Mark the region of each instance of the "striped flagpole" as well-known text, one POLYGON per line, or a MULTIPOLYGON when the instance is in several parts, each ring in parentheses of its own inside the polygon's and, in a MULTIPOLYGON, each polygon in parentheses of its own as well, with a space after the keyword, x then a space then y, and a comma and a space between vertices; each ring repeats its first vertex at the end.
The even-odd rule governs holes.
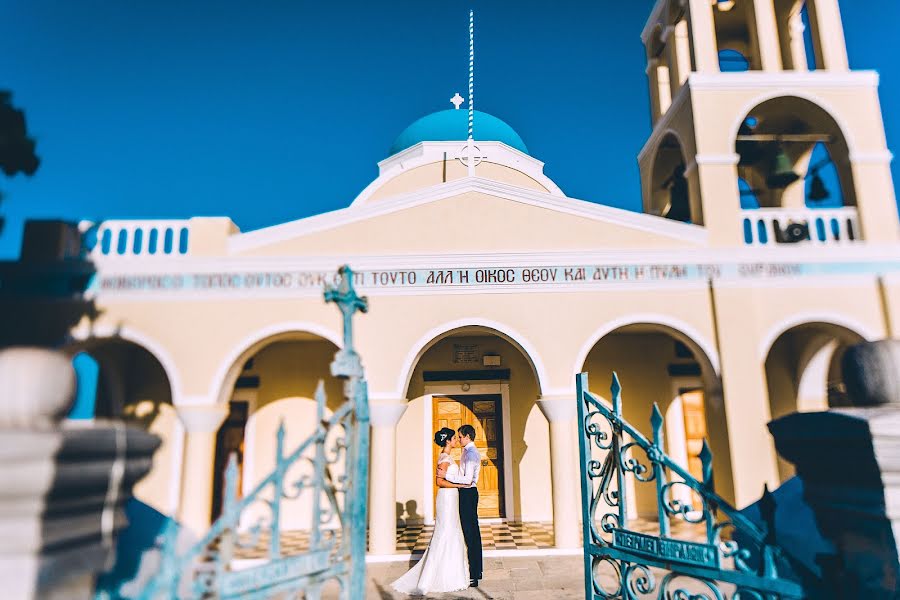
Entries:
POLYGON ((470 9, 469 22, 469 68, 468 91, 468 143, 470 156, 469 157, 468 165, 469 177, 474 176, 474 149, 473 140, 474 118, 474 10, 470 9))

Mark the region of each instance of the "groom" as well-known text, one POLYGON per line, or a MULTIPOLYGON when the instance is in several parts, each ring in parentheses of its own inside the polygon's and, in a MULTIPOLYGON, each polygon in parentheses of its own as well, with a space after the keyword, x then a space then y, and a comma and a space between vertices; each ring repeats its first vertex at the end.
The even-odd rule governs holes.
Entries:
POLYGON ((478 587, 478 580, 482 578, 482 545, 477 513, 478 501, 478 492, 477 485, 481 464, 481 457, 474 443, 476 432, 472 425, 467 424, 460 427, 458 431, 460 442, 463 447, 459 475, 448 475, 442 473, 441 477, 453 483, 464 485, 459 490, 459 514, 464 537, 467 546, 470 580, 470 587, 478 587))

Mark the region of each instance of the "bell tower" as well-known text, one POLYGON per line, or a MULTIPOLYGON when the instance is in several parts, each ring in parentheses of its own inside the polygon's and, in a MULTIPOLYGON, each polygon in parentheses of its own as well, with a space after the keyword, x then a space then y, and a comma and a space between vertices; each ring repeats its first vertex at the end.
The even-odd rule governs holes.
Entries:
POLYGON ((850 70, 838 0, 658 0, 642 33, 646 54, 653 131, 639 155, 644 212, 707 227, 712 246, 801 244, 887 243, 900 241, 900 228, 878 93, 878 73, 850 70))

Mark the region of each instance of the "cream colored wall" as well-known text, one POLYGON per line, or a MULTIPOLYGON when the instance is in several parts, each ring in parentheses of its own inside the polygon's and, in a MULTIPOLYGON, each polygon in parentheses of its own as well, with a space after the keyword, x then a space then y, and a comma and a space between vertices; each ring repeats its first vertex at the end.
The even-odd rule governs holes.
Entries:
POLYGON ((614 225, 482 193, 471 192, 347 224, 337 228, 308 234, 289 241, 276 243, 248 251, 251 256, 278 256, 301 255, 313 256, 403 254, 429 254, 499 252, 520 250, 537 251, 557 251, 595 249, 599 247, 640 248, 664 248, 687 247, 689 243, 652 232, 614 225), (433 227, 440 224, 439 236, 433 227))
MULTIPOLYGON (((367 203, 373 202, 398 195, 409 193, 446 182, 468 177, 468 169, 461 163, 450 156, 445 163, 441 162, 428 164, 404 171, 388 181, 368 198, 367 203)), ((475 167, 475 176, 502 182, 545 193, 550 191, 531 177, 515 169, 485 160, 475 167)))
POLYGON ((168 516, 173 516, 177 508, 177 492, 181 485, 180 471, 183 430, 174 408, 166 403, 158 406, 158 413, 146 430, 159 437, 162 443, 153 456, 153 467, 148 475, 135 484, 133 491, 135 498, 168 516))
POLYGON ((343 389, 342 382, 332 377, 329 368, 337 348, 332 342, 320 341, 285 341, 275 342, 262 349, 254 356, 252 368, 241 372, 241 376, 259 376, 260 382, 256 396, 256 405, 251 408, 251 412, 261 409, 270 403, 289 397, 313 398, 319 382, 324 381, 328 406, 333 408, 343 403, 343 389))
MULTIPOLYGON (((431 496, 425 496, 426 483, 424 475, 432 460, 432 437, 431 424, 425 425, 426 405, 430 397, 424 396, 425 386, 422 374, 425 370, 460 370, 468 367, 452 363, 452 344, 477 344, 480 352, 495 352, 501 356, 502 368, 510 368, 509 393, 509 420, 508 427, 511 452, 512 473, 504 473, 504 477, 512 477, 513 500, 513 514, 506 517, 528 520, 548 520, 552 518, 551 497, 543 492, 550 477, 549 432, 547 421, 537 407, 538 391, 531 366, 519 350, 503 339, 491 336, 466 336, 448 338, 437 343, 422 356, 414 370, 408 394, 410 398, 409 407, 398 425, 397 501, 403 505, 410 500, 416 501, 420 515, 425 514, 425 505, 432 502, 431 496)), ((472 365, 467 368, 482 369, 481 365, 472 365)))
MULTIPOLYGON (((282 420, 285 425, 285 454, 289 453, 312 434, 316 427, 316 403, 312 398, 290 397, 271 401, 249 417, 245 435, 243 494, 247 493, 274 470, 276 451, 276 433, 282 420)), ((281 506, 281 527, 285 530, 308 529, 312 522, 313 494, 307 490, 295 499, 285 499, 281 506)), ((248 529, 261 520, 268 520, 271 512, 260 501, 249 506, 241 515, 240 529, 248 529)), ((293 484, 302 478, 312 476, 313 468, 309 461, 300 460, 286 472, 284 490, 290 493, 294 493, 293 484)), ((344 471, 339 461, 333 467, 333 476, 340 477, 344 471)), ((310 459, 316 455, 313 448, 303 454, 310 459)), ((333 519, 324 527, 337 527, 337 520, 333 519)), ((264 498, 271 499, 272 495, 270 490, 263 494, 264 498)), ((326 410, 326 419, 331 412, 326 410)), ((323 509, 326 501, 323 495, 323 509)))

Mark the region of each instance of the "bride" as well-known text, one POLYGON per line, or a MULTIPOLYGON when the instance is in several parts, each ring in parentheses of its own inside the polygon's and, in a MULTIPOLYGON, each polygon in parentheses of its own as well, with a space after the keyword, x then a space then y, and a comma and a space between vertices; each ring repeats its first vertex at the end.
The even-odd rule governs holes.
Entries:
MULTIPOLYGON (((436 499, 435 528, 429 546, 418 563, 391 585, 396 591, 407 594, 422 595, 429 593, 461 591, 469 587, 468 563, 465 544, 459 517, 459 491, 455 488, 464 487, 442 479, 435 478, 439 488, 436 499)), ((444 428, 435 433, 434 442, 443 449, 438 459, 438 465, 448 462, 448 474, 458 471, 459 467, 449 454, 452 449, 460 446, 457 433, 450 428, 444 428)))

